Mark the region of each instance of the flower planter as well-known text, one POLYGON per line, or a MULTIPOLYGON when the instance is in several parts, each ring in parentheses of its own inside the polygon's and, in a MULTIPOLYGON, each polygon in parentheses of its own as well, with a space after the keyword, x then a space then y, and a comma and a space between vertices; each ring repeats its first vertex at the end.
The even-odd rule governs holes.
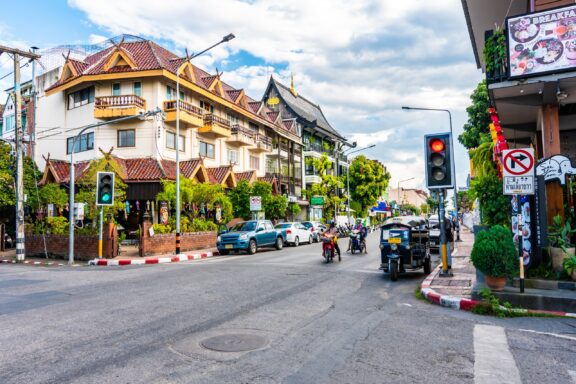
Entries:
POLYGON ((505 276, 501 277, 495 277, 486 275, 485 278, 485 282, 487 286, 491 289, 495 291, 503 291, 506 284, 506 278, 505 276))
MULTIPOLYGON (((562 250, 562 248, 551 247, 550 250, 550 255, 552 263, 553 269, 556 272, 561 273, 563 270, 563 264, 564 260, 568 257, 568 254, 562 250)), ((575 248, 569 248, 567 249, 569 254, 574 254, 575 250, 575 248)))

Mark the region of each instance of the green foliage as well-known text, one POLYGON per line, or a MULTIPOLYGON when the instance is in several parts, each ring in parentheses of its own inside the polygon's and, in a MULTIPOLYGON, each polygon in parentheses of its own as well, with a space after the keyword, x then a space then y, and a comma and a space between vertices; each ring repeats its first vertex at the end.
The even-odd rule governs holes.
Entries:
MULTIPOLYGON (((181 233, 199 232, 212 231, 217 231, 218 227, 217 224, 209 220, 197 218, 190 220, 187 216, 182 216, 180 222, 180 227, 181 233)), ((155 234, 169 234, 175 232, 175 218, 171 218, 169 224, 156 224, 152 225, 155 234)))
POLYGON ((265 205, 266 218, 270 220, 274 220, 279 219, 285 217, 286 212, 288 205, 288 201, 286 197, 281 195, 272 195, 269 200, 266 206, 265 205))
POLYGON ((459 209, 463 211, 470 210, 472 209, 472 203, 469 197, 469 195, 467 191, 459 191, 457 195, 458 201, 458 205, 459 209))
POLYGON ((312 184, 309 191, 307 192, 307 196, 324 196, 324 218, 327 220, 331 220, 336 216, 335 207, 339 207, 345 199, 339 197, 338 194, 339 189, 343 187, 342 179, 333 175, 328 175, 328 170, 332 169, 333 165, 326 154, 322 154, 321 158, 307 158, 307 164, 312 164, 322 179, 321 183, 312 184))
POLYGON ((426 203, 429 208, 429 212, 430 214, 434 214, 438 209, 439 205, 439 201, 432 196, 429 196, 427 199, 426 203))
POLYGON ((571 255, 563 261, 563 267, 566 273, 570 275, 576 271, 576 257, 575 255, 571 255))
POLYGON ((301 208, 299 204, 295 203, 289 203, 288 206, 288 211, 293 219, 299 215, 301 211, 301 208))
POLYGON ((490 37, 486 39, 483 52, 486 74, 494 74, 494 72, 499 72, 505 67, 506 59, 506 38, 503 29, 497 28, 490 37))
POLYGON ((494 146, 493 142, 484 142, 471 152, 472 163, 473 163, 475 177, 481 177, 493 175, 497 175, 497 171, 496 164, 493 159, 493 150, 494 146))
POLYGON ((510 219, 510 213, 511 205, 509 196, 503 195, 503 190, 502 181, 495 175, 489 175, 482 177, 477 177, 471 182, 470 196, 474 201, 477 197, 480 203, 481 221, 482 225, 509 225, 510 219))
MULTIPOLYGON (((11 153, 11 146, 0 141, 0 207, 12 207, 16 205, 14 179, 16 167, 16 159, 11 153)), ((27 196, 27 200, 26 204, 33 209, 37 209, 38 203, 36 192, 36 181, 40 178, 41 174, 38 170, 33 160, 26 156, 23 160, 23 177, 24 192, 27 196)))
POLYGON ((421 213, 426 215, 429 214, 430 210, 430 208, 428 204, 424 203, 420 205, 420 209, 421 213))
POLYGON ((489 276, 496 277, 511 276, 516 271, 517 259, 517 252, 513 240, 512 233, 507 229, 499 225, 495 225, 488 230, 479 232, 476 236, 471 254, 471 261, 476 269, 489 276))
POLYGON ((368 159, 363 154, 354 158, 350 166, 349 172, 350 178, 349 182, 350 186, 351 199, 360 203, 360 211, 356 214, 360 216, 365 216, 368 209, 375 205, 380 197, 383 195, 387 188, 391 175, 383 169, 383 167, 378 162, 368 159))
POLYGON ((548 237, 550 242, 550 246, 555 247, 561 248, 565 253, 568 253, 567 249, 572 246, 570 238, 571 234, 575 233, 576 229, 572 229, 570 224, 568 220, 564 223, 561 215, 557 215, 553 217, 552 224, 549 229, 548 237))
POLYGON ((38 192, 41 205, 53 204, 59 208, 63 208, 68 201, 68 195, 58 184, 54 183, 49 183, 40 188, 38 192))
POLYGON ((421 211, 419 208, 412 204, 404 204, 400 206, 400 210, 404 212, 409 212, 413 215, 420 215, 421 211))
POLYGON ((171 225, 167 224, 153 224, 152 227, 155 234, 167 234, 172 233, 173 230, 171 225))
POLYGON ((61 235, 68 234, 69 227, 67 218, 60 216, 58 217, 50 217, 46 218, 46 233, 51 234, 57 235, 61 235))
POLYGON ((459 141, 465 148, 470 149, 478 147, 482 143, 491 141, 489 126, 491 122, 490 116, 488 111, 489 105, 489 98, 485 80, 483 80, 476 88, 470 97, 472 104, 466 108, 468 119, 463 128, 463 133, 458 138, 459 141))
POLYGON ((251 187, 247 180, 243 180, 238 183, 236 187, 231 190, 228 195, 230 201, 233 207, 233 217, 237 217, 245 219, 245 220, 250 219, 251 215, 249 203, 249 199, 251 195, 251 187))
POLYGON ((507 317, 509 318, 514 317, 562 317, 553 314, 534 312, 528 312, 527 310, 519 308, 513 308, 509 302, 500 303, 499 299, 493 295, 489 288, 484 288, 480 290, 480 295, 483 299, 479 304, 472 308, 473 313, 481 315, 490 315, 502 318, 507 317))

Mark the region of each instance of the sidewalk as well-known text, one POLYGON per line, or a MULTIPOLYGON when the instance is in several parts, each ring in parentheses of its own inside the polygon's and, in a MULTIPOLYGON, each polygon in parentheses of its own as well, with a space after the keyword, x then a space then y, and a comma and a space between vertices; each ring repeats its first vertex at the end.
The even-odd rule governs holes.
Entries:
MULTIPOLYGON (((460 235, 462 241, 456 243, 456 248, 452 258, 452 277, 440 277, 440 272, 443 264, 438 265, 422 283, 420 289, 423 296, 430 302, 446 307, 458 310, 471 310, 481 302, 473 298, 473 293, 483 287, 483 282, 476 282, 476 271, 470 260, 470 255, 475 237, 472 232, 463 226, 460 235)), ((566 296, 565 293, 552 290, 540 290, 527 288, 524 294, 516 294, 518 288, 507 287, 505 292, 509 293, 515 290, 514 294, 525 302, 538 300, 543 301, 550 301, 559 296, 566 296)), ((576 314, 559 311, 549 311, 538 309, 526 309, 527 313, 544 313, 562 316, 576 317, 576 314)), ((572 294, 575 302, 576 302, 576 294, 572 294)), ((502 298, 501 294, 494 293, 502 298)))

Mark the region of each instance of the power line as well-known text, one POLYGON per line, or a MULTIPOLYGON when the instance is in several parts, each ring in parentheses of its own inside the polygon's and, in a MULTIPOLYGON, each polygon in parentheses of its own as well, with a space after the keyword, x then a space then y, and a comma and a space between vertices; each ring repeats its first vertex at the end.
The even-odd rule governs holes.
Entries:
MULTIPOLYGON (((0 80, 2 80, 7 77, 13 74, 15 72, 13 71, 10 72, 5 75, 1 77, 0 76, 0 80)), ((21 69, 28 66, 30 63, 30 61, 27 62, 21 66, 20 65, 20 69, 21 69)))

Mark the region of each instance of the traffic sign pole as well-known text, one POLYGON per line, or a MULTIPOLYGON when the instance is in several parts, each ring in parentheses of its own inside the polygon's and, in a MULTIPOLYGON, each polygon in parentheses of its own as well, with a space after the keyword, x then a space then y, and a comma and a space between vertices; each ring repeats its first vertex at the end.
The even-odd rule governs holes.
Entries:
MULTIPOLYGON (((523 248, 523 242, 522 233, 523 229, 522 222, 522 214, 518 212, 517 218, 518 222, 517 229, 518 242, 519 260, 520 266, 519 264, 520 272, 520 293, 524 293, 524 271, 523 248)), ((520 202, 520 195, 517 196, 517 201, 520 202)))

